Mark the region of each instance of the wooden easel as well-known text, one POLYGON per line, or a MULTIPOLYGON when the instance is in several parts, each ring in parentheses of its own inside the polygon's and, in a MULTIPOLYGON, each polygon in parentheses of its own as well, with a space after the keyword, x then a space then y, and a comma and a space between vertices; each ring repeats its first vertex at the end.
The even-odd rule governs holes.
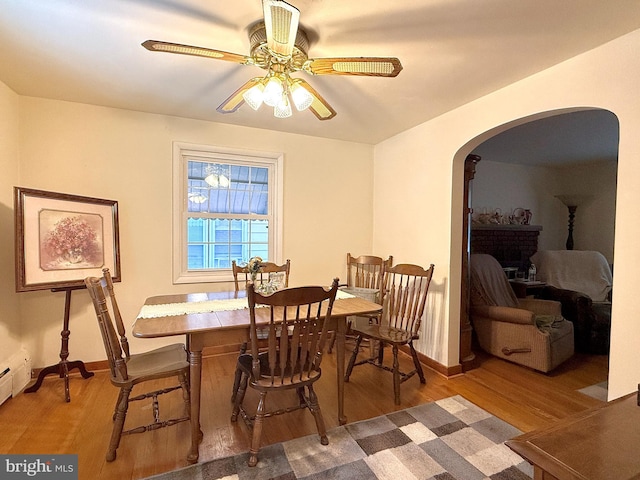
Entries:
POLYGON ((60 362, 54 365, 48 366, 41 370, 35 383, 23 391, 26 393, 36 392, 40 387, 45 377, 51 374, 58 374, 60 378, 64 378, 65 382, 65 398, 66 402, 70 402, 69 384, 69 371, 77 367, 84 379, 92 377, 95 373, 87 371, 83 362, 79 360, 73 361, 68 361, 69 352, 68 347, 70 332, 69 327, 69 323, 71 296, 71 291, 83 288, 85 286, 75 286, 71 287, 67 287, 50 289, 54 292, 66 291, 64 316, 63 325, 63 329, 61 332, 61 341, 60 362))

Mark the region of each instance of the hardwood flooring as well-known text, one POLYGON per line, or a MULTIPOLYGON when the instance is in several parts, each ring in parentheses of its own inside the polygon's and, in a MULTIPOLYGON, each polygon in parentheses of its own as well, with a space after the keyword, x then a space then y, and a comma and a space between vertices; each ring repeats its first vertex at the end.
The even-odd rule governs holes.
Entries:
MULTIPOLYGON (((79 479, 137 479, 187 466, 186 458, 189 442, 189 424, 185 423, 141 434, 127 436, 122 439, 115 462, 107 463, 104 458, 112 426, 111 418, 118 391, 110 384, 108 371, 100 371, 85 381, 78 373, 71 376, 71 403, 64 402, 64 381, 49 375, 37 393, 19 395, 0 406, 0 453, 75 453, 79 454, 79 479)), ((426 385, 420 385, 416 376, 401 386, 401 406, 394 406, 391 374, 367 365, 356 367, 346 388, 345 401, 349 423, 458 394, 523 431, 530 431, 602 403, 576 391, 607 379, 608 356, 576 355, 552 373, 543 374, 480 353, 478 367, 465 374, 448 379, 425 367, 426 385)), ((236 354, 221 354, 203 360, 202 427, 205 435, 200 447, 200 462, 249 450, 249 433, 242 420, 232 424, 230 394, 235 364, 236 354)), ((312 416, 305 410, 265 420, 263 445, 281 441, 317 432, 312 416)), ((336 396, 335 355, 327 354, 323 361, 323 375, 316 388, 328 430, 338 425, 336 396)), ((131 404, 125 426, 151 423, 152 413, 150 400, 131 404)), ((161 397, 160 412, 162 417, 179 414, 183 404, 179 391, 161 397)), ((411 365, 411 357, 404 355, 401 362, 408 369, 411 365)), ((297 400, 294 395, 281 400, 285 403, 297 400)), ((253 392, 248 392, 247 398, 254 398, 253 392)))

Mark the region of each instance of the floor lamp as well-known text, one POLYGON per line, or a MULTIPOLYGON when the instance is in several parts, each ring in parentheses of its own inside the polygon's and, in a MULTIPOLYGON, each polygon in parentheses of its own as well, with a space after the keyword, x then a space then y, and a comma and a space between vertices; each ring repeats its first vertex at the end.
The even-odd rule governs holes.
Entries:
POLYGON ((573 232, 575 216, 575 213, 579 204, 584 202, 588 197, 583 195, 556 195, 555 197, 559 199, 568 209, 569 216, 568 225, 568 235, 565 246, 567 250, 573 250, 574 247, 573 232))

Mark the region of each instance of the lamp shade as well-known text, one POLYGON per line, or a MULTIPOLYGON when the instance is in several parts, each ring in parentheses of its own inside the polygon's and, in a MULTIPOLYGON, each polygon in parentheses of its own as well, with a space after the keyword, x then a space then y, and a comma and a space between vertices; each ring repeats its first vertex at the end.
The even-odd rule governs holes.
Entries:
POLYGON ((588 195, 578 194, 570 194, 568 195, 555 195, 555 197, 559 199, 563 204, 569 207, 576 207, 591 199, 592 197, 588 195))
POLYGON ((272 107, 276 107, 281 101, 283 94, 283 87, 281 79, 275 76, 270 77, 265 87, 263 93, 263 99, 264 103, 272 107))
POLYGON ((313 101, 313 97, 303 86, 295 82, 291 85, 290 89, 292 100, 298 111, 302 111, 306 109, 311 105, 313 101))
POLYGON ((258 83, 248 90, 243 94, 243 98, 248 105, 254 110, 258 110, 262 104, 264 99, 264 94, 263 94, 265 87, 262 83, 258 83))
POLYGON ((282 95, 281 100, 274 108, 274 116, 278 118, 286 118, 292 116, 292 111, 290 103, 286 95, 282 95))

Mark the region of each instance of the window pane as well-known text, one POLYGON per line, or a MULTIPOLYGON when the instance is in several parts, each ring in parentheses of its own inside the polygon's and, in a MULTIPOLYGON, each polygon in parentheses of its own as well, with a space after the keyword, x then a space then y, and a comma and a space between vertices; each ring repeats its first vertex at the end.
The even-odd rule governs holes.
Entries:
POLYGON ((194 212, 268 215, 268 168, 196 161, 190 160, 188 164, 188 177, 187 181, 188 197, 188 212, 194 212))
POLYGON ((188 249, 188 270, 230 268, 232 259, 240 264, 247 261, 254 256, 259 256, 268 261, 268 220, 240 220, 189 218, 187 235, 188 249))
POLYGON ((250 243, 257 243, 268 244, 268 221, 260 220, 251 220, 251 234, 250 243))
POLYGON ((188 269, 200 269, 204 268, 204 260, 203 245, 188 245, 188 269))

